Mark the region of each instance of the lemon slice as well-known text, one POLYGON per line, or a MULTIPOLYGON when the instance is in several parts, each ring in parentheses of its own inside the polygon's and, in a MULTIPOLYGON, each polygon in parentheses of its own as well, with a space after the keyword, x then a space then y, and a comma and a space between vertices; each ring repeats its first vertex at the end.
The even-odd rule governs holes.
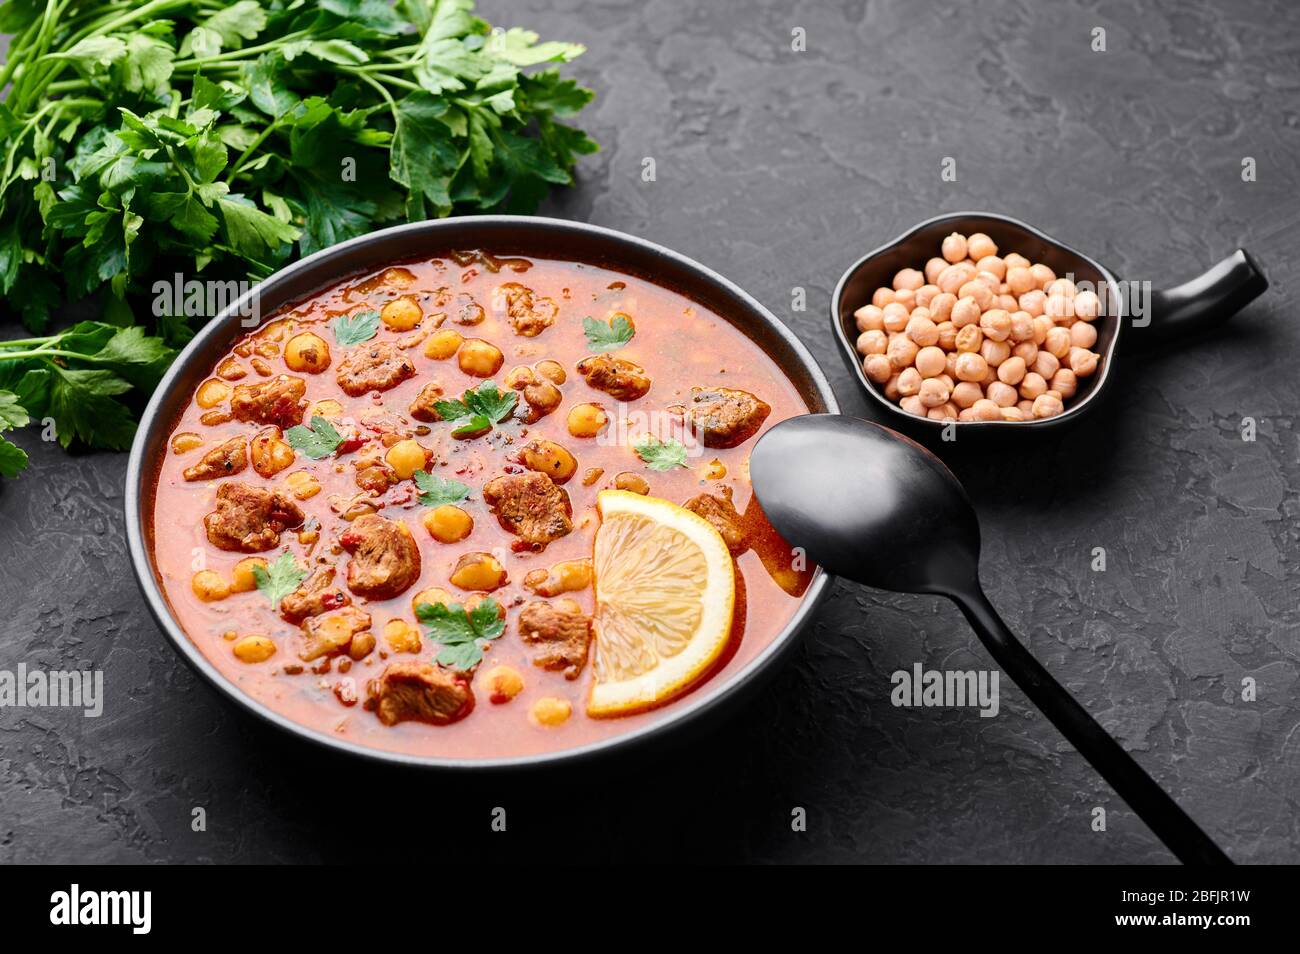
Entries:
POLYGON ((698 515, 668 501, 624 491, 606 490, 597 494, 601 523, 595 538, 593 562, 595 585, 593 688, 586 712, 595 717, 618 715, 660 704, 683 692, 717 660, 729 640, 735 599, 734 565, 725 543, 715 528, 698 515))

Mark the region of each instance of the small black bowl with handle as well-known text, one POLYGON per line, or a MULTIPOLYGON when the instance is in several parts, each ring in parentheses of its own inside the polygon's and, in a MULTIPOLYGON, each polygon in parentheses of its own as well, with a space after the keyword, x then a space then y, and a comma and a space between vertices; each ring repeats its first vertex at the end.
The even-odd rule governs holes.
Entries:
POLYGON ((1175 287, 1145 294, 1142 286, 1122 282, 1096 260, 1017 219, 988 212, 956 212, 926 220, 890 242, 863 256, 844 272, 833 293, 830 306, 831 325, 842 355, 884 423, 928 443, 962 435, 1004 443, 1018 433, 1039 435, 1064 429, 1096 406, 1115 377, 1117 356, 1194 335, 1225 321, 1269 288, 1265 275, 1247 251, 1239 249, 1197 277, 1175 287), (982 232, 994 240, 1001 255, 1017 252, 1032 262, 1046 264, 1059 276, 1092 286, 1103 305, 1095 324, 1099 336, 1092 350, 1100 356, 1095 374, 1079 380, 1077 393, 1065 402, 1065 412, 1052 417, 1021 421, 946 422, 913 415, 885 396, 883 388, 867 378, 856 345, 858 334, 854 312, 869 302, 878 287, 891 287, 895 273, 905 268, 920 268, 937 253, 945 236, 954 231, 967 236, 982 232))

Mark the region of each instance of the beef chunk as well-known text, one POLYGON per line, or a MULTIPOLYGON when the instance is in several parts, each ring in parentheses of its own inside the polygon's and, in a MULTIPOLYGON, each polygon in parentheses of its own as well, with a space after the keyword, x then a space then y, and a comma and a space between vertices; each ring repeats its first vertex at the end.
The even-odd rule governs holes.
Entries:
POLYGON ((421 566, 418 546, 404 523, 389 520, 376 514, 367 514, 357 518, 339 539, 340 545, 352 555, 347 572, 347 585, 354 594, 377 600, 389 599, 403 592, 419 578, 421 566))
POLYGON ((204 455, 199 462, 183 471, 185 481, 194 481, 218 478, 237 474, 247 467, 247 443, 245 437, 239 436, 224 442, 204 455))
POLYGON ((558 306, 552 298, 536 297, 532 289, 519 283, 509 282, 498 287, 494 293, 494 304, 507 315, 517 335, 533 338, 553 324, 558 313, 558 306))
POLYGON ((574 600, 560 599, 553 602, 537 601, 529 602, 520 613, 518 623, 520 635, 525 644, 538 647, 540 651, 534 658, 534 664, 550 671, 562 671, 567 679, 576 679, 586 662, 591 635, 591 619, 574 600))
POLYGON ((289 622, 300 623, 305 619, 347 606, 351 601, 347 593, 333 583, 336 572, 333 567, 325 567, 318 570, 296 590, 283 597, 280 604, 281 615, 289 622))
POLYGON ((770 406, 749 392, 726 388, 693 388, 689 416, 692 427, 701 435, 704 446, 714 448, 728 448, 736 446, 753 436, 771 412, 770 406))
POLYGON ((577 364, 577 369, 590 387, 606 392, 616 399, 623 401, 633 401, 645 395, 651 387, 651 380, 643 368, 629 361, 602 354, 585 358, 577 364))
POLYGON ((409 408, 409 414, 413 419, 424 422, 435 422, 441 419, 435 407, 435 403, 442 399, 444 392, 443 388, 435 382, 430 382, 423 387, 409 408))
POLYGON ((415 375, 416 371, 414 364, 391 343, 384 341, 371 341, 347 352, 338 366, 337 381, 344 392, 351 396, 360 396, 373 391, 384 391, 392 388, 415 375))
POLYGON ((355 636, 369 629, 371 624, 371 616, 351 606, 347 606, 337 612, 321 616, 308 617, 302 628, 307 637, 307 641, 298 657, 304 661, 312 661, 323 656, 335 656, 347 650, 355 636))
POLYGON ((538 472, 530 472, 520 475, 508 475, 495 478, 483 487, 483 498, 493 511, 502 527, 519 538, 529 549, 542 550, 549 542, 569 534, 572 529, 570 500, 566 491, 556 486, 548 475, 538 472))
POLYGON ((213 545, 223 550, 252 553, 271 549, 279 545, 281 532, 285 529, 301 526, 304 515, 292 498, 283 492, 267 490, 236 481, 223 483, 217 490, 217 509, 205 516, 204 523, 208 539, 213 545))
POLYGON ((272 379, 254 384, 243 384, 235 387, 231 400, 231 410, 236 420, 286 428, 301 424, 307 403, 304 399, 305 391, 305 382, 302 378, 285 375, 280 375, 272 379))
POLYGON ((749 545, 746 535, 742 527, 742 519, 731 500, 731 487, 725 487, 721 495, 704 493, 692 498, 685 503, 684 507, 707 520, 719 532, 732 555, 737 556, 747 550, 749 545))
POLYGON ((446 672, 429 663, 409 662, 394 662, 389 664, 379 678, 370 680, 367 686, 366 708, 374 711, 381 722, 390 726, 406 720, 413 720, 439 725, 449 724, 467 716, 474 708, 474 695, 465 675, 446 672))

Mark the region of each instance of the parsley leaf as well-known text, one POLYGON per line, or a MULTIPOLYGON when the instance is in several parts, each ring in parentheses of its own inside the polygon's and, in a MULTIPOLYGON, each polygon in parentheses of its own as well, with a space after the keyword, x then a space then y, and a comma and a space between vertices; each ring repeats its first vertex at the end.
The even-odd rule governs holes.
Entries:
POLYGON ((666 471, 678 467, 686 467, 687 451, 684 445, 672 437, 662 442, 648 435, 634 445, 634 450, 642 461, 651 469, 657 471, 666 471))
POLYGON ((338 315, 330 325, 337 342, 341 347, 350 347, 364 342, 374 337, 377 333, 380 317, 377 311, 370 310, 351 315, 338 315))
POLYGON ((257 564, 253 564, 253 574, 258 590, 266 596, 273 607, 277 607, 283 598, 297 589, 307 574, 307 570, 300 567, 292 553, 285 552, 266 567, 257 564))
POLYGON ((310 458, 316 460, 323 458, 334 452, 343 441, 342 437, 329 421, 318 415, 311 418, 310 426, 298 425, 289 428, 285 433, 285 437, 289 444, 310 458))
POLYGON ((19 402, 16 395, 8 391, 0 390, 0 431, 25 426, 29 421, 29 415, 19 402))
POLYGON ((421 492, 420 501, 424 506, 433 507, 458 503, 466 499, 471 491, 469 486, 453 479, 443 478, 423 470, 417 470, 414 474, 414 481, 421 492))
POLYGON ((616 313, 610 322, 606 323, 589 316, 583 319, 583 326, 589 349, 594 352, 599 353, 616 350, 629 342, 636 333, 633 324, 628 316, 622 313, 616 313))
POLYGON ((0 436, 0 476, 12 478, 27 467, 28 457, 24 450, 0 436))
POLYGON ((483 659, 482 640, 494 640, 501 636, 505 627, 499 604, 489 596, 468 612, 461 604, 437 604, 421 603, 416 608, 417 619, 426 626, 426 633, 430 640, 442 647, 435 659, 439 664, 462 671, 470 670, 483 659))
POLYGON ((512 390, 501 392, 493 381, 488 381, 476 388, 466 390, 460 399, 441 400, 434 403, 434 408, 441 419, 458 424, 452 431, 453 436, 461 436, 487 430, 510 414, 517 404, 518 394, 512 390))

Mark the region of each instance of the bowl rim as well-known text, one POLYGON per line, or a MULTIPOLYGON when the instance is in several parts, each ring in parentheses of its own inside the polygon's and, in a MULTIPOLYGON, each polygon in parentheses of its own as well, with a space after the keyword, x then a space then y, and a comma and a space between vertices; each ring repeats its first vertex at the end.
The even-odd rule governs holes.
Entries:
POLYGON ((1019 219, 999 213, 983 211, 960 211, 937 215, 920 222, 886 243, 858 258, 841 275, 830 298, 829 315, 834 336, 860 387, 871 400, 891 414, 899 427, 927 427, 936 434, 952 423, 966 429, 1012 428, 1017 430, 1030 428, 1047 429, 1067 424, 1093 407, 1109 381, 1125 323, 1122 312, 1111 316, 1115 322, 1115 331, 1102 355, 1098 374, 1088 394, 1055 417, 1022 421, 938 421, 912 414, 886 398, 866 376, 861 360, 840 316, 841 306, 847 284, 869 261, 892 250, 919 232, 940 223, 974 218, 993 219, 1029 233, 1065 253, 1081 260, 1097 270, 1107 283, 1112 302, 1123 303, 1118 281, 1111 271, 1090 256, 1019 219))
MULTIPOLYGON (((145 500, 153 501, 152 486, 145 486, 147 448, 164 438, 173 421, 165 412, 176 381, 184 369, 229 338, 229 326, 256 296, 273 301, 284 287, 361 249, 399 235, 410 237, 413 257, 436 242, 439 233, 471 228, 579 233, 609 243, 613 254, 620 246, 667 259, 741 303, 745 321, 758 321, 781 340, 803 370, 828 413, 839 413, 839 404, 822 369, 796 335, 759 302, 733 282, 695 260, 649 240, 601 226, 544 216, 484 215, 428 220, 380 229, 312 253, 281 268, 237 298, 201 328, 174 360, 154 391, 144 411, 129 453, 124 492, 127 538, 132 568, 149 610, 173 649, 218 692, 247 712, 295 736, 329 750, 384 764, 451 770, 527 769, 579 763, 659 738, 717 710, 763 677, 788 650, 828 593, 833 577, 819 568, 788 623, 752 660, 721 683, 714 680, 672 706, 672 714, 624 733, 571 748, 525 755, 479 759, 416 755, 385 750, 334 737, 281 715, 247 694, 212 665, 176 621, 156 577, 145 533, 145 500)), ((364 269, 348 266, 324 276, 315 289, 364 269)), ((294 298, 287 297, 270 310, 271 314, 294 298)), ((448 238, 440 247, 455 247, 455 238, 448 238)), ((372 267, 396 260, 389 255, 372 267)))

